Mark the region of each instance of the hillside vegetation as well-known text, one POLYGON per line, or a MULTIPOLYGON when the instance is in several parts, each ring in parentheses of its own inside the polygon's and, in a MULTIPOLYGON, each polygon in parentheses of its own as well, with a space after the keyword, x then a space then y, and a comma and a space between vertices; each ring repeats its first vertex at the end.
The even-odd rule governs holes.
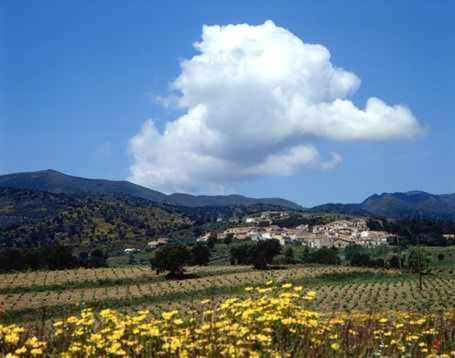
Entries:
MULTIPOLYGON (((146 200, 118 194, 76 195, 55 194, 33 191, 15 191, 13 203, 9 207, 12 212, 21 210, 25 223, 13 225, 3 231, 3 235, 0 239, 3 245, 11 247, 31 247, 47 244, 56 243, 83 248, 99 246, 114 246, 121 242, 123 246, 136 243, 144 245, 147 240, 190 226, 192 221, 180 214, 170 209, 166 209, 146 200), (27 204, 29 209, 24 213, 24 208, 27 204)), ((12 192, 3 190, 3 202, 7 201, 6 195, 12 192)))

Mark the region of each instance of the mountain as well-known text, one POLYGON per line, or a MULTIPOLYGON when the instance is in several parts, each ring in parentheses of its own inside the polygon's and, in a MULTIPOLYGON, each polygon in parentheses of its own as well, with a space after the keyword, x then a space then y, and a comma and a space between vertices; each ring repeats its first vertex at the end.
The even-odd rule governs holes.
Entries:
POLYGON ((0 187, 45 191, 55 193, 75 194, 80 193, 119 193, 137 197, 163 204, 191 207, 222 206, 247 206, 261 204, 279 206, 289 209, 298 210, 303 208, 295 203, 284 199, 276 198, 267 198, 261 199, 251 198, 239 195, 227 195, 209 196, 205 195, 197 196, 188 194, 178 193, 168 195, 127 181, 119 181, 96 179, 89 179, 67 175, 54 170, 45 170, 43 171, 29 172, 9 174, 0 176, 0 187))
POLYGON ((437 195, 428 193, 421 191, 411 191, 407 192, 383 193, 379 195, 375 194, 369 197, 361 203, 357 204, 327 204, 315 207, 310 210, 313 212, 331 212, 349 214, 364 214, 397 219, 416 218, 455 220, 455 194, 449 194, 437 195))
POLYGON ((85 248, 127 246, 144 245, 148 240, 183 229, 190 228, 192 223, 190 219, 177 211, 174 207, 168 207, 140 198, 123 194, 57 194, 32 190, 22 189, 0 188, 0 246, 19 246, 23 247, 36 246, 53 242, 85 248))
POLYGON ((420 191, 410 191, 402 193, 384 193, 380 195, 372 195, 360 204, 362 209, 373 214, 380 216, 396 218, 404 218, 417 217, 455 220, 455 194, 436 195, 420 191))

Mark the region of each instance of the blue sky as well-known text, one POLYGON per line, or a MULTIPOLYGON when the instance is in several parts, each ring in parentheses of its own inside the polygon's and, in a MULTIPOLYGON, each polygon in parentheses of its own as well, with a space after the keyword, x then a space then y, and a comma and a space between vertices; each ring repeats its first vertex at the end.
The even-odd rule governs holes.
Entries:
MULTIPOLYGON (((331 1, 320 2, 300 1, 232 1, 226 2, 136 1, 132 2, 88 1, 68 2, 56 1, 2 2, 0 52, 1 70, 0 83, 0 174, 51 168, 75 175, 96 178, 123 179, 131 177, 130 168, 135 158, 128 152, 129 141, 140 133, 146 119, 152 119, 160 132, 168 122, 184 114, 185 110, 160 106, 154 98, 169 95, 168 86, 181 74, 180 61, 197 55, 192 43, 201 41, 202 25, 250 24, 259 26, 269 19, 307 43, 321 44, 331 51, 331 63, 356 74, 362 85, 349 100, 363 109, 368 97, 378 97, 390 104, 404 104, 427 132, 412 139, 344 141, 316 137, 312 142, 324 158, 334 151, 343 157, 343 162, 331 170, 303 167, 286 176, 259 175, 223 182, 224 191, 260 197, 278 196, 290 199, 307 206, 327 202, 358 202, 373 193, 389 191, 423 190, 435 193, 455 192, 453 157, 455 153, 453 97, 455 92, 455 47, 453 43, 455 3, 441 0, 437 2, 331 1)), ((196 192, 205 193, 203 184, 196 192)))

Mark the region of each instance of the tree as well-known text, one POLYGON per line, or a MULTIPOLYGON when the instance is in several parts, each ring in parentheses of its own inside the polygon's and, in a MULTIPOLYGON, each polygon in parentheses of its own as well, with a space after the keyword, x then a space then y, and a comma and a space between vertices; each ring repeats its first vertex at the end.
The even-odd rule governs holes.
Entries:
POLYGON ((294 251, 292 247, 288 247, 288 249, 287 247, 284 253, 285 257, 287 257, 289 259, 293 259, 294 257, 294 251))
POLYGON ((199 243, 195 245, 194 245, 191 250, 191 263, 194 265, 200 265, 198 266, 208 265, 210 258, 211 252, 210 254, 210 249, 205 245, 199 243))
POLYGON ((136 264, 136 260, 134 254, 135 253, 130 253, 128 256, 128 265, 132 265, 136 264))
POLYGON ((224 241, 224 243, 227 245, 231 244, 234 238, 234 234, 230 233, 229 233, 225 236, 224 241))
POLYGON ((212 233, 211 232, 207 241, 207 246, 211 249, 213 249, 217 240, 217 234, 213 232, 212 233))
POLYGON ((91 267, 103 267, 107 266, 107 263, 105 254, 99 249, 96 249, 92 251, 90 255, 90 263, 89 263, 91 267))
POLYGON ((336 251, 330 248, 323 247, 310 253, 309 262, 315 263, 336 265, 340 263, 340 259, 338 256, 336 251))
POLYGON ((344 252, 345 260, 352 263, 351 261, 352 261, 353 256, 355 256, 359 254, 365 254, 366 252, 365 248, 360 245, 356 244, 351 244, 344 248, 344 252))
POLYGON ((401 269, 402 263, 402 258, 398 255, 392 255, 388 261, 388 264, 390 268, 399 269, 401 269))
POLYGON ((255 246, 249 243, 244 243, 242 244, 231 247, 230 252, 230 261, 232 265, 244 265, 251 264, 251 260, 252 252, 255 246))
POLYGON ((274 257, 281 253, 281 246, 278 240, 272 239, 263 241, 259 241, 253 248, 251 255, 251 262, 256 269, 266 269, 268 265, 272 263, 274 257))
POLYGON ((260 269, 266 269, 272 262, 275 256, 279 255, 281 252, 281 246, 278 240, 270 239, 269 240, 261 241, 254 243, 256 244, 246 243, 237 246, 231 247, 230 254, 230 260, 231 264, 247 265, 252 264, 255 268, 260 269))
POLYGON ((307 246, 305 246, 301 256, 301 261, 304 262, 311 262, 311 252, 309 247, 307 246))
POLYGON ((431 262, 431 258, 429 253, 425 250, 420 247, 412 247, 409 251, 407 259, 407 266, 410 271, 414 273, 421 273, 419 272, 425 273, 429 268, 431 262))
POLYGON ((369 255, 365 253, 361 253, 359 252, 357 253, 353 253, 350 258, 350 262, 351 266, 363 266, 368 267, 366 266, 371 266, 372 263, 369 255))
POLYGON ((160 249, 155 252, 155 256, 150 260, 152 269, 156 270, 157 274, 164 272, 169 271, 167 278, 177 277, 181 277, 184 272, 184 265, 190 262, 191 257, 191 253, 187 247, 183 245, 166 245, 160 249))
POLYGON ((431 262, 431 257, 429 253, 420 247, 420 242, 418 240, 419 246, 411 248, 408 255, 408 259, 407 264, 409 269, 413 272, 419 274, 419 289, 422 290, 423 282, 423 275, 428 274, 430 271, 429 267, 431 262))

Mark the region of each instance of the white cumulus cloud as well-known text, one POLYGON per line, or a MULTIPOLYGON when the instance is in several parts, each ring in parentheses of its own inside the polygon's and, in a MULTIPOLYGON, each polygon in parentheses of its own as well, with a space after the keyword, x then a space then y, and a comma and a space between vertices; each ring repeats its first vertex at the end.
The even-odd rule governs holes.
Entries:
POLYGON ((181 62, 181 73, 171 86, 171 94, 159 100, 166 105, 173 104, 184 110, 184 115, 166 123, 164 130, 160 132, 151 120, 147 121, 137 135, 130 140, 130 151, 133 158, 129 179, 137 183, 170 192, 179 191, 217 190, 227 183, 255 176, 276 176, 291 175, 303 167, 330 169, 336 167, 342 160, 340 154, 321 155, 311 142, 318 137, 337 141, 358 140, 385 140, 415 137, 423 130, 410 110, 402 105, 390 105, 375 97, 368 99, 364 108, 359 108, 349 99, 360 87, 360 80, 355 74, 331 64, 330 51, 320 44, 308 44, 287 30, 276 25, 270 20, 261 25, 203 26, 202 40, 194 45, 197 55, 181 62))

